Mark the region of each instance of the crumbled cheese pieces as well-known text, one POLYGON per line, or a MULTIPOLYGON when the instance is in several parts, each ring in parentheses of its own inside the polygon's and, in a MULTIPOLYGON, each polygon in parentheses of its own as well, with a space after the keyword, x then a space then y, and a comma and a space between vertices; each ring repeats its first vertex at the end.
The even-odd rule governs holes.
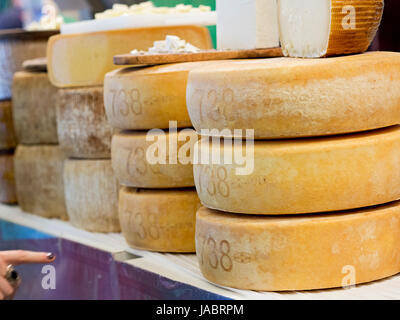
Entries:
POLYGON ((135 50, 131 51, 131 54, 145 54, 150 53, 148 54, 167 53, 195 53, 200 51, 200 49, 185 41, 176 36, 171 35, 167 35, 165 40, 157 41, 154 42, 153 47, 149 48, 148 52, 135 50))

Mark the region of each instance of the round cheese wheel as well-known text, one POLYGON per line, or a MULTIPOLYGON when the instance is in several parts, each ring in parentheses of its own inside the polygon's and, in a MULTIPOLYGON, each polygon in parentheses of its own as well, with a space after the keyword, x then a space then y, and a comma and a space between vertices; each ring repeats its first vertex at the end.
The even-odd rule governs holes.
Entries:
POLYGON ((365 54, 325 59, 308 59, 282 58, 229 61, 219 66, 192 70, 189 75, 187 93, 188 110, 195 129, 205 135, 218 135, 223 129, 229 129, 231 135, 236 136, 234 130, 239 129, 239 135, 245 135, 244 129, 254 129, 255 139, 268 139, 330 135, 357 132, 386 127, 400 123, 400 53, 384 52, 372 52, 365 54))
POLYGON ((165 39, 167 35, 175 35, 189 42, 195 46, 202 49, 210 49, 212 45, 209 33, 207 28, 203 27, 187 25, 188 26, 172 26, 133 28, 105 31, 101 31, 89 33, 66 34, 50 37, 47 53, 48 61, 48 70, 51 82, 56 86, 64 88, 71 87, 94 86, 103 85, 105 74, 120 67, 113 64, 113 57, 118 54, 129 53, 132 49, 141 50, 147 50, 152 47, 155 41, 165 39))
POLYGON ((135 248, 152 251, 163 252, 179 252, 188 253, 195 252, 195 244, 194 240, 195 230, 196 211, 200 206, 200 201, 194 188, 167 190, 154 190, 136 189, 124 187, 120 190, 119 203, 119 216, 121 224, 122 232, 129 245, 135 248))
POLYGON ((278 0, 278 15, 281 45, 285 55, 296 57, 318 57, 345 54, 358 53, 366 51, 374 38, 379 27, 383 12, 384 0, 278 0))
POLYGON ((0 101, 0 150, 6 150, 15 148, 16 142, 13 123, 12 110, 12 104, 10 100, 6 100, 4 101, 0 101))
POLYGON ((57 106, 58 133, 60 145, 67 156, 73 158, 98 159, 109 159, 111 155, 111 146, 112 130, 107 121, 103 101, 103 87, 94 87, 92 88, 64 89, 59 91, 59 100, 57 106))
POLYGON ((141 188, 169 188, 194 187, 193 169, 191 158, 191 152, 197 139, 197 134, 191 129, 185 129, 177 132, 172 132, 159 130, 148 132, 122 132, 113 136, 112 145, 112 161, 115 174, 121 184, 127 186, 141 188))
POLYGON ((118 216, 118 183, 114 176, 110 160, 66 160, 64 170, 65 192, 67 210, 70 221, 74 226, 93 232, 120 232, 120 226, 118 216))
POLYGON ((50 83, 46 72, 30 72, 22 71, 16 73, 13 80, 13 113, 15 130, 19 143, 28 145, 47 144, 58 144, 56 115, 57 89, 50 83))
POLYGON ((0 203, 13 204, 17 203, 17 199, 15 187, 14 169, 13 152, 5 151, 0 151, 0 203))
POLYGON ((59 218, 64 220, 68 219, 65 202, 64 190, 63 171, 65 157, 58 145, 50 145, 30 146, 18 145, 14 159, 16 189, 19 205, 23 211, 48 218, 59 218))
POLYGON ((220 156, 216 164, 209 164, 203 161, 195 161, 194 168, 195 183, 202 203, 207 207, 229 212, 253 214, 294 214, 322 212, 357 208, 380 204, 400 199, 400 126, 358 134, 321 138, 275 141, 257 141, 252 149, 250 145, 246 148, 247 157, 241 165, 236 154, 241 152, 242 145, 222 144, 219 149, 217 144, 206 141, 199 144, 199 154, 208 151, 220 156), (231 164, 224 164, 224 152, 236 155, 231 164))
POLYGON ((196 249, 201 271, 208 280, 220 285, 242 289, 265 291, 282 291, 320 289, 351 286, 388 277, 400 272, 400 252, 398 248, 400 244, 400 201, 386 205, 326 215, 280 216, 246 216, 220 212, 202 207, 197 213, 196 226, 196 249))
POLYGON ((200 68, 216 64, 216 62, 189 62, 141 68, 131 68, 121 69, 108 73, 105 78, 104 85, 104 98, 107 116, 109 122, 114 128, 134 130, 139 130, 156 128, 165 129, 169 129, 169 121, 176 121, 179 128, 192 127, 186 105, 186 94, 187 78, 190 71, 196 68, 200 68))

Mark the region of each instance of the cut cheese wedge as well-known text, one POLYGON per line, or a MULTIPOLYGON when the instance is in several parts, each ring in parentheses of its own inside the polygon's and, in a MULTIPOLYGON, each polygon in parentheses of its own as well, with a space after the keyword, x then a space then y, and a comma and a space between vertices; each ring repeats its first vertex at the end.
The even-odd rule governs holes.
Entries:
POLYGON ((59 89, 59 100, 57 106, 57 111, 58 133, 60 145, 67 156, 73 158, 96 159, 109 159, 111 156, 111 141, 113 131, 107 121, 103 101, 103 87, 94 87, 92 88, 64 89, 59 89))
POLYGON ((283 52, 286 56, 314 58, 318 57, 345 54, 359 53, 366 51, 374 38, 379 27, 383 13, 384 1, 378 0, 278 0, 278 14, 280 34, 280 38, 283 52))
MULTIPOLYGON (((400 124, 400 53, 386 52, 372 52, 359 55, 324 59, 309 60, 290 58, 282 58, 255 60, 227 61, 220 66, 206 67, 191 71, 188 80, 187 97, 188 111, 196 131, 216 129, 220 131, 228 128, 234 136, 234 129, 254 129, 255 139, 266 139, 317 136, 356 132, 400 124)), ((203 134, 219 135, 211 132, 203 134)))
POLYGON ((94 232, 120 232, 120 226, 118 216, 118 184, 113 173, 110 160, 67 160, 65 163, 64 175, 67 210, 70 221, 73 225, 79 228, 94 232))
POLYGON ((107 74, 104 83, 104 100, 108 119, 110 124, 115 128, 132 130, 140 130, 156 128, 165 129, 169 129, 169 121, 176 121, 179 128, 192 127, 186 105, 186 93, 187 79, 189 71, 199 68, 210 67, 217 64, 221 64, 221 62, 190 62, 142 68, 129 68, 117 70, 107 74))
POLYGON ((15 172, 15 178, 18 201, 22 210, 29 213, 48 218, 59 218, 64 220, 68 219, 65 202, 63 174, 65 157, 58 145, 27 146, 19 145, 16 151, 14 160, 15 172))
POLYGON ((2 151, 0 154, 0 203, 13 204, 17 203, 17 199, 15 187, 14 166, 14 162, 13 158, 14 158, 13 152, 8 152, 2 151))
POLYGON ((286 291, 320 289, 351 286, 388 277, 400 272, 400 252, 398 248, 400 244, 400 202, 395 202, 387 205, 325 215, 307 215, 296 217, 267 217, 238 215, 211 210, 203 207, 197 212, 196 227, 196 249, 201 271, 208 280, 219 285, 242 289, 264 291, 286 291))
POLYGON ((50 82, 46 72, 30 72, 24 71, 15 73, 13 81, 13 113, 15 130, 19 143, 28 145, 47 144, 58 144, 56 114, 57 93, 59 91, 50 82))
POLYGON ((112 145, 112 161, 115 174, 118 180, 122 185, 139 188, 169 188, 194 187, 192 159, 192 151, 197 140, 197 134, 191 129, 185 129, 177 132, 170 132, 159 130, 147 132, 122 132, 113 136, 112 145))
POLYGON ((165 39, 166 35, 175 35, 189 42, 195 46, 202 49, 209 49, 212 47, 210 36, 207 29, 203 27, 191 26, 177 26, 175 27, 160 27, 127 29, 80 34, 64 35, 54 36, 50 38, 47 52, 48 60, 48 69, 51 82, 58 87, 71 87, 84 86, 103 85, 104 75, 109 72, 118 68, 113 65, 113 56, 118 54, 127 53, 134 49, 141 50, 147 50, 153 46, 154 41, 165 39))
POLYGON ((163 252, 179 252, 188 253, 195 252, 195 244, 194 240, 195 230, 196 211, 201 206, 195 188, 167 190, 156 190, 134 189, 125 187, 121 189, 119 199, 119 216, 121 224, 122 232, 129 245, 135 248, 152 251, 163 252))
POLYGON ((0 101, 0 150, 7 150, 15 148, 16 142, 13 123, 12 108, 12 104, 10 100, 6 100, 4 101, 0 101))
POLYGON ((322 212, 351 209, 380 204, 400 199, 400 126, 357 134, 322 138, 274 141, 257 141, 253 148, 249 144, 246 149, 246 158, 240 144, 222 144, 203 142, 198 144, 200 155, 207 152, 216 156, 215 164, 209 164, 204 160, 195 162, 194 167, 195 182, 199 196, 204 206, 230 212, 252 214, 293 214, 322 212), (224 162, 225 153, 229 155, 235 154, 232 164, 224 162), (242 155, 244 164, 240 164, 242 155))

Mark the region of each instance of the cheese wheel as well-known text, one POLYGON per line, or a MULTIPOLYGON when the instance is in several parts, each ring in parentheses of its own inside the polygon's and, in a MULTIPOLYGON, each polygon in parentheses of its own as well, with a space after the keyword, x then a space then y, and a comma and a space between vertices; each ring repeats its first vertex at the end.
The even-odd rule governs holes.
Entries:
POLYGON ((241 145, 223 145, 219 148, 215 142, 210 144, 206 141, 199 144, 199 154, 213 152, 218 158, 218 164, 208 164, 204 161, 196 161, 194 165, 195 183, 202 203, 207 207, 230 212, 252 214, 293 214, 323 212, 350 209, 380 204, 400 199, 400 126, 364 133, 326 138, 278 141, 257 141, 252 149, 250 145, 246 149, 245 165, 241 165, 237 156, 241 151, 241 145), (224 164, 224 152, 235 155, 232 164, 224 164))
POLYGON ((43 72, 30 72, 22 71, 15 74, 13 82, 13 113, 15 130, 19 143, 28 145, 47 144, 58 144, 56 114, 57 89, 49 82, 47 73, 43 72))
POLYGON ((120 226, 118 216, 118 185, 113 173, 110 160, 66 160, 64 171, 65 191, 67 210, 70 221, 73 225, 79 228, 94 232, 100 232, 104 233, 111 232, 120 232, 120 226))
POLYGON ((15 187, 14 168, 13 153, 5 151, 0 151, 0 203, 13 204, 17 203, 17 200, 15 187))
POLYGON ((16 142, 13 123, 12 110, 12 104, 10 100, 6 100, 4 101, 0 101, 0 150, 5 150, 12 149, 16 146, 16 142))
POLYGON ((64 220, 68 220, 66 209, 64 191, 63 170, 65 157, 58 145, 29 146, 19 145, 16 151, 14 160, 16 188, 19 205, 23 211, 48 218, 59 218, 64 220))
MULTIPOLYGON (((235 129, 247 129, 254 129, 255 139, 267 139, 329 135, 364 131, 394 125, 400 123, 400 53, 384 52, 372 52, 359 55, 334 58, 313 60, 289 58, 283 58, 230 61, 218 66, 193 70, 189 75, 187 93, 188 109, 193 125, 197 131, 216 129, 220 131, 228 128, 233 136, 235 129)), ((219 135, 210 131, 208 135, 219 135)))
POLYGON ((12 96, 12 81, 15 72, 23 70, 22 66, 24 61, 30 59, 42 57, 46 55, 47 40, 49 36, 55 34, 55 32, 45 31, 47 32, 27 32, 12 30, 1 30, 0 35, 0 100, 10 99, 12 96))
POLYGON ((366 51, 374 38, 379 27, 383 12, 384 0, 278 0, 278 15, 281 45, 284 54, 288 56, 299 57, 318 57, 345 54, 358 53, 366 51))
POLYGON ((191 152, 197 139, 197 134, 191 129, 185 129, 178 132, 156 131, 148 132, 122 132, 113 136, 112 145, 112 161, 115 174, 121 184, 127 186, 141 188, 169 188, 194 187, 193 170, 191 158, 191 152), (176 147, 169 147, 175 144, 176 147))
POLYGON ((163 252, 179 252, 188 253, 195 252, 195 229, 196 211, 201 206, 195 188, 167 190, 156 190, 134 189, 125 187, 120 190, 119 205, 119 216, 121 224, 122 232, 129 245, 135 248, 152 251, 163 252))
POLYGON ((220 212, 202 207, 197 213, 196 226, 196 248, 201 272, 210 281, 220 285, 242 289, 265 291, 283 291, 320 289, 349 286, 385 278, 400 272, 400 202, 396 202, 386 205, 326 215, 280 216, 246 216, 220 212))
POLYGON ((127 53, 134 49, 141 50, 147 50, 153 46, 154 41, 165 39, 166 35, 175 35, 189 42, 195 46, 202 49, 210 49, 212 45, 210 37, 207 29, 203 27, 191 26, 175 26, 169 27, 155 27, 147 28, 125 29, 81 34, 61 35, 50 37, 47 53, 48 59, 48 68, 50 79, 55 86, 60 87, 68 87, 102 85, 106 73, 119 68, 113 64, 113 56, 120 54, 127 53))
POLYGON ((111 155, 110 147, 111 149, 112 129, 107 121, 103 101, 103 87, 94 87, 92 88, 65 89, 59 90, 59 100, 57 106, 58 135, 61 147, 68 157, 91 159, 109 159, 111 155))

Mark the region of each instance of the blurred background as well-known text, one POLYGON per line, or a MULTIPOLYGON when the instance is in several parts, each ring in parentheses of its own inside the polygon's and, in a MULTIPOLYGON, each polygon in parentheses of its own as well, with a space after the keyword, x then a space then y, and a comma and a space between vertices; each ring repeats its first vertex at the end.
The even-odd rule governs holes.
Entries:
MULTIPOLYGON (((94 13, 101 12, 112 7, 113 3, 133 4, 143 2, 139 0, 43 0, 0 0, 0 29, 11 28, 20 28, 40 19, 42 5, 47 2, 53 2, 57 4, 60 10, 60 14, 64 17, 65 22, 70 22, 89 19, 93 18, 94 13)), ((371 50, 400 51, 400 25, 397 20, 400 20, 400 0, 385 0, 385 7, 383 20, 380 29, 374 42, 371 46, 371 50)), ((193 6, 206 5, 211 6, 214 11, 215 7, 215 0, 152 0, 156 6, 174 6, 181 3, 195 5, 193 6)))

